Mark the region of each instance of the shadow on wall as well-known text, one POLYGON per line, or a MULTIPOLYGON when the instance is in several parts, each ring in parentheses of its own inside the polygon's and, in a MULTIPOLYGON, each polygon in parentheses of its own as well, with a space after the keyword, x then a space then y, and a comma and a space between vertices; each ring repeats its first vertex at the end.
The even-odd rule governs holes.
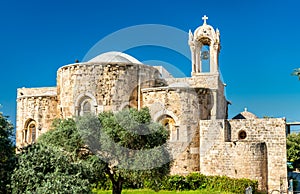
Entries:
POLYGON ((200 119, 203 120, 209 120, 211 119, 211 115, 212 109, 214 105, 214 99, 213 94, 211 90, 212 89, 204 88, 195 88, 195 90, 198 96, 200 108, 200 119))

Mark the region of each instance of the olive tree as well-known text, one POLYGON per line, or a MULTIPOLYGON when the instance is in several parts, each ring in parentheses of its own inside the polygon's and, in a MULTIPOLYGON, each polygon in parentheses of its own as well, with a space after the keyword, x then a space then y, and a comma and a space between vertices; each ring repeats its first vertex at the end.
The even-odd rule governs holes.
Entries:
POLYGON ((48 146, 57 148, 70 158, 74 163, 78 163, 82 164, 85 168, 83 168, 84 177, 88 179, 90 184, 94 184, 91 186, 95 186, 99 183, 106 181, 106 177, 103 171, 105 164, 100 158, 92 153, 83 140, 79 132, 74 119, 60 119, 54 120, 52 125, 53 129, 49 131, 44 134, 38 139, 38 143, 48 146))
POLYGON ((135 109, 124 110, 116 113, 108 112, 101 113, 97 118, 90 115, 82 118, 78 120, 78 128, 85 142, 94 154, 100 157, 106 163, 104 171, 108 176, 112 184, 113 194, 121 194, 123 184, 127 182, 137 182, 135 183, 146 181, 151 184, 154 185, 158 184, 165 175, 169 174, 170 166, 170 156, 167 144, 167 141, 169 137, 169 132, 160 124, 152 121, 148 108, 144 108, 139 111, 135 109))
POLYGON ((38 140, 36 144, 33 144, 26 147, 17 155, 18 162, 12 176, 12 185, 11 185, 13 193, 90 193, 93 185, 103 179, 103 167, 101 166, 103 163, 99 158, 91 154, 85 147, 76 127, 75 121, 72 119, 67 119, 65 120, 56 120, 53 124, 53 129, 42 135, 38 140))
POLYGON ((8 117, 4 116, 0 111, 0 193, 5 193, 9 192, 10 177, 15 165, 15 155, 14 146, 12 141, 13 135, 13 125, 8 121, 8 117))
POLYGON ((165 176, 169 174, 171 157, 169 153, 167 141, 169 137, 169 133, 161 124, 152 122, 148 108, 144 108, 139 111, 135 109, 125 110, 117 113, 107 112, 103 112, 98 116, 88 115, 74 119, 56 120, 53 124, 53 129, 44 134, 38 139, 37 143, 26 148, 18 155, 18 165, 13 174, 12 178, 13 182, 12 186, 14 193, 24 193, 28 192, 41 193, 55 192, 60 193, 86 193, 91 191, 92 186, 96 186, 96 183, 102 184, 107 182, 107 178, 111 181, 112 189, 114 194, 120 194, 124 184, 143 184, 146 182, 148 186, 156 187, 165 176))
POLYGON ((71 159, 62 152, 56 148, 47 147, 47 146, 39 144, 34 144, 26 147, 18 157, 18 165, 14 172, 12 176, 12 192, 17 194, 20 193, 79 193, 90 193, 89 182, 85 177, 82 170, 83 166, 81 164, 72 162, 71 159))
POLYGON ((300 134, 294 133, 292 133, 287 136, 287 157, 288 161, 290 161, 294 163, 297 167, 299 167, 300 161, 300 134))

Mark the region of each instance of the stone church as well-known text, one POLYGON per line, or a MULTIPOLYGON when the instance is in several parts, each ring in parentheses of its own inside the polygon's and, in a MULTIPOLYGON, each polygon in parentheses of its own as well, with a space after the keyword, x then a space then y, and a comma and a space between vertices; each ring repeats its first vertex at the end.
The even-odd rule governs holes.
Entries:
POLYGON ((68 118, 89 113, 97 114, 103 111, 117 111, 132 107, 139 109, 145 106, 149 107, 153 120, 161 123, 170 130, 170 142, 173 153, 177 154, 172 169, 172 174, 187 174, 191 172, 200 172, 207 175, 224 175, 237 178, 246 178, 258 180, 260 190, 269 190, 286 188, 287 181, 286 152, 286 122, 284 118, 259 118, 246 110, 232 119, 227 119, 227 108, 229 103, 224 94, 224 84, 221 80, 219 71, 220 31, 207 24, 207 19, 205 15, 203 24, 187 35, 191 53, 191 64, 192 68, 191 77, 181 78, 174 78, 167 70, 160 66, 150 66, 143 64, 136 59, 124 53, 116 52, 103 53, 87 62, 76 63, 63 66, 57 70, 57 83, 56 87, 30 88, 18 88, 17 93, 17 120, 16 143, 18 148, 34 142, 40 135, 50 129, 52 121, 56 118, 68 118))

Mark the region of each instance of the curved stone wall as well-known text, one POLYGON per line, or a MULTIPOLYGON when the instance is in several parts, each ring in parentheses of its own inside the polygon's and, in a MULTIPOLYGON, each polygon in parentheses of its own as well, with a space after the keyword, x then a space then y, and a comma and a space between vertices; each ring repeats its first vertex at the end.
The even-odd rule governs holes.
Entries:
POLYGON ((192 88, 178 87, 160 87, 158 88, 151 88, 143 89, 143 105, 150 108, 152 118, 157 122, 161 122, 160 118, 167 116, 173 119, 175 123, 174 124, 170 131, 170 146, 174 159, 175 159, 171 170, 171 174, 187 174, 195 171, 199 171, 199 142, 198 123, 201 113, 200 96, 196 89, 192 88))
POLYGON ((135 107, 138 103, 129 103, 133 99, 137 100, 138 96, 140 97, 136 91, 141 88, 137 87, 141 82, 141 87, 146 87, 153 86, 156 79, 159 79, 160 75, 156 68, 139 64, 125 63, 98 63, 86 62, 88 63, 74 64, 66 66, 60 68, 57 73, 57 92, 59 108, 63 118, 71 117, 76 114, 76 110, 79 106, 76 102, 80 101, 79 97, 84 97, 91 98, 93 102, 92 106, 96 114, 101 112, 110 110, 115 111, 119 110, 127 104, 135 107))

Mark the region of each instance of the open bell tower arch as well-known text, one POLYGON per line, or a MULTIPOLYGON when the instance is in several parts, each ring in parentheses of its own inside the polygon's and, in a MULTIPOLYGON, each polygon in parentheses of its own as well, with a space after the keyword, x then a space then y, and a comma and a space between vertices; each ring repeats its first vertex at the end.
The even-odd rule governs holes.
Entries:
POLYGON ((198 27, 193 34, 190 29, 189 34, 189 41, 188 41, 190 48, 191 52, 192 66, 192 76, 201 73, 208 73, 217 74, 219 73, 218 66, 218 58, 220 50, 220 33, 218 29, 214 30, 214 28, 206 23, 208 18, 205 14, 202 18, 203 22, 202 26, 198 27), (204 69, 203 65, 207 62, 208 68, 204 69))

